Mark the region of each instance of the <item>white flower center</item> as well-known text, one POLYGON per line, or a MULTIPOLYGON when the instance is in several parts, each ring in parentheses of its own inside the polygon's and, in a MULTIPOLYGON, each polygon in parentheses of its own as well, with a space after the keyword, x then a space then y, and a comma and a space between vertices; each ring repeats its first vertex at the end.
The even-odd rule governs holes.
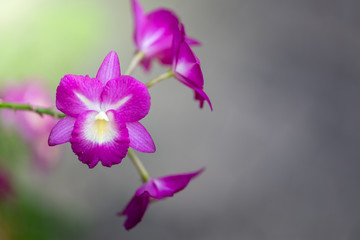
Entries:
POLYGON ((117 134, 117 128, 112 120, 111 122, 109 118, 107 115, 104 111, 99 111, 94 117, 94 115, 87 120, 84 127, 85 132, 85 137, 86 139, 99 144, 103 144, 104 143, 113 141, 117 134))

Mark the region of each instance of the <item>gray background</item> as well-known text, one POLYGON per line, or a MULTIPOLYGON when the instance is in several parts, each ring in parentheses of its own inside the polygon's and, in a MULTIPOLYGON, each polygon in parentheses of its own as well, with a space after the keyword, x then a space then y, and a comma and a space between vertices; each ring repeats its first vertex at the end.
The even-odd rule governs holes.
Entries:
MULTIPOLYGON (((82 216, 92 228, 84 239, 242 239, 304 240, 315 239, 337 240, 360 239, 359 185, 360 89, 360 1, 305 0, 301 1, 217 0, 142 1, 144 8, 148 11, 160 6, 165 6, 174 10, 185 24, 188 34, 202 41, 204 46, 194 49, 201 61, 205 79, 205 89, 213 103, 214 111, 210 111, 208 106, 199 111, 191 91, 173 79, 151 88, 152 104, 150 113, 143 122, 154 138, 157 148, 156 154, 139 154, 153 177, 195 170, 205 166, 206 171, 175 197, 151 205, 142 222, 129 233, 122 226, 124 219, 116 217, 115 212, 122 210, 140 183, 138 175, 127 159, 121 164, 110 169, 99 166, 93 171, 76 160, 68 145, 66 158, 46 182, 34 175, 35 185, 40 195, 59 208, 66 206, 74 209, 74 215, 82 216)), ((128 65, 134 48, 132 41, 132 20, 128 1, 106 1, 114 25, 108 26, 107 43, 94 50, 93 56, 79 74, 95 75, 103 57, 111 50, 116 50, 119 54, 123 72, 128 65)), ((144 83, 167 69, 157 66, 149 76, 136 69, 135 76, 144 83)))

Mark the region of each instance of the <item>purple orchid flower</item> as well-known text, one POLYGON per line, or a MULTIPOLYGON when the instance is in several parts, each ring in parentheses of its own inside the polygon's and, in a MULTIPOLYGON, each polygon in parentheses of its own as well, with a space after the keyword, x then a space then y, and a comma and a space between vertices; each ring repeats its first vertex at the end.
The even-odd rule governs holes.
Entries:
POLYGON ((91 168, 95 167, 99 161, 105 166, 109 167, 120 162, 126 156, 128 148, 131 147, 142 152, 155 152, 155 146, 150 135, 143 125, 137 122, 148 114, 151 104, 150 99, 150 95, 146 86, 141 82, 130 76, 121 75, 119 59, 117 53, 112 51, 107 55, 99 69, 95 79, 88 76, 66 75, 62 79, 57 89, 56 102, 57 108, 67 116, 59 121, 52 130, 49 137, 49 145, 52 146, 65 143, 70 141, 73 152, 78 156, 80 161, 86 164, 91 168))
POLYGON ((125 208, 122 212, 118 213, 119 216, 128 216, 123 226, 128 230, 129 230, 137 225, 141 221, 150 202, 150 200, 155 199, 159 200, 168 197, 172 197, 176 193, 184 189, 188 185, 190 181, 204 171, 204 169, 200 169, 199 171, 188 173, 173 175, 157 178, 150 179, 139 188, 138 188, 133 197, 125 208))
MULTIPOLYGON (((15 128, 20 135, 26 142, 29 146, 32 154, 33 161, 36 167, 42 170, 47 170, 55 166, 58 162, 60 158, 59 149, 50 148, 47 143, 48 135, 57 120, 52 117, 44 115, 42 116, 36 113, 24 111, 20 111, 4 110, 1 115, 3 125, 15 128)), ((53 100, 49 91, 41 81, 37 80, 31 80, 22 85, 8 85, 3 88, 2 99, 5 101, 27 104, 32 103, 30 104, 34 107, 50 108, 53 100)))
POLYGON ((197 57, 192 50, 186 40, 184 25, 181 25, 181 29, 174 34, 173 49, 173 72, 175 76, 180 82, 194 90, 195 94, 195 100, 199 100, 200 104, 200 108, 203 108, 204 102, 206 99, 212 111, 212 105, 207 95, 203 90, 204 85, 204 81, 199 59, 197 57))
MULTIPOLYGON (((134 37, 137 52, 142 52, 145 56, 141 63, 146 71, 150 70, 151 59, 157 59, 164 65, 172 65, 172 51, 173 35, 179 28, 179 21, 174 12, 166 9, 157 9, 147 14, 146 15, 140 3, 136 0, 131 0, 135 26, 134 37)), ((186 37, 186 41, 191 45, 201 45, 198 41, 192 38, 186 37)))

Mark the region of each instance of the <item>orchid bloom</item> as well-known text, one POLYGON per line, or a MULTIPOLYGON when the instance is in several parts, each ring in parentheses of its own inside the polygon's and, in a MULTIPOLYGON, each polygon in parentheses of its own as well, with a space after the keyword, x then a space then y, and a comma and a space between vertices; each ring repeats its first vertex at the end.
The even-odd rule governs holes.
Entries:
MULTIPOLYGON (((173 34, 179 29, 179 21, 174 12, 166 9, 158 9, 146 14, 140 4, 137 0, 131 0, 135 26, 134 35, 134 41, 136 46, 136 50, 145 55, 141 62, 145 70, 150 70, 151 59, 159 59, 162 64, 167 65, 171 65, 173 56, 172 55, 173 34)), ((192 45, 201 45, 198 41, 194 39, 186 37, 187 42, 192 45)))
POLYGON ((146 86, 141 82, 130 76, 121 75, 119 59, 117 53, 112 51, 107 55, 99 69, 95 79, 88 76, 66 75, 62 79, 57 89, 56 100, 56 107, 67 116, 59 121, 52 130, 49 137, 49 145, 52 146, 65 143, 70 141, 73 152, 78 156, 80 161, 86 164, 91 168, 95 167, 99 161, 105 166, 110 167, 114 164, 118 164, 126 156, 128 148, 131 147, 142 152, 155 152, 155 146, 149 133, 139 121, 148 114, 150 107, 150 95, 146 86))
POLYGON ((204 81, 199 59, 197 57, 191 49, 185 38, 185 32, 183 24, 181 30, 177 32, 174 36, 173 49, 173 71, 175 78, 185 85, 194 90, 195 94, 195 99, 200 101, 200 108, 203 108, 204 102, 206 99, 212 111, 212 105, 207 95, 203 90, 204 85, 204 81))
POLYGON ((176 193, 184 189, 188 185, 190 181, 204 171, 204 169, 200 169, 199 171, 188 173, 173 175, 157 178, 150 179, 139 188, 138 188, 133 197, 125 208, 121 213, 118 213, 118 215, 123 216, 128 216, 123 226, 128 230, 129 230, 137 225, 142 219, 149 204, 151 199, 157 199, 159 200, 168 197, 172 197, 176 193))
MULTIPOLYGON (((56 122, 56 119, 50 116, 45 115, 41 116, 38 114, 33 112, 21 111, 3 110, 2 115, 3 125, 14 127, 23 139, 26 141, 30 148, 35 166, 45 170, 55 166, 60 158, 58 149, 53 149, 48 146, 47 141, 48 134, 56 122)), ((52 98, 48 90, 39 80, 36 81, 29 81, 22 85, 5 86, 2 95, 3 102, 4 101, 26 104, 31 103, 31 106, 36 107, 48 108, 51 107, 52 98)))

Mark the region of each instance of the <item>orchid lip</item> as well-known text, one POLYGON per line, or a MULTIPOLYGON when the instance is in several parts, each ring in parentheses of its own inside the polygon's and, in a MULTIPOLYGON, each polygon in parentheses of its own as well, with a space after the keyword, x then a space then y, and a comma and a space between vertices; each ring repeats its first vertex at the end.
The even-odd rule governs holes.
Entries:
POLYGON ((109 121, 110 121, 107 115, 104 111, 100 111, 95 117, 95 120, 104 120, 108 122, 109 121))
POLYGON ((113 141, 113 140, 116 136, 116 128, 112 120, 111 122, 109 117, 104 111, 100 111, 100 112, 95 113, 90 117, 88 119, 85 124, 85 138, 90 141, 96 143, 101 144, 113 141))

